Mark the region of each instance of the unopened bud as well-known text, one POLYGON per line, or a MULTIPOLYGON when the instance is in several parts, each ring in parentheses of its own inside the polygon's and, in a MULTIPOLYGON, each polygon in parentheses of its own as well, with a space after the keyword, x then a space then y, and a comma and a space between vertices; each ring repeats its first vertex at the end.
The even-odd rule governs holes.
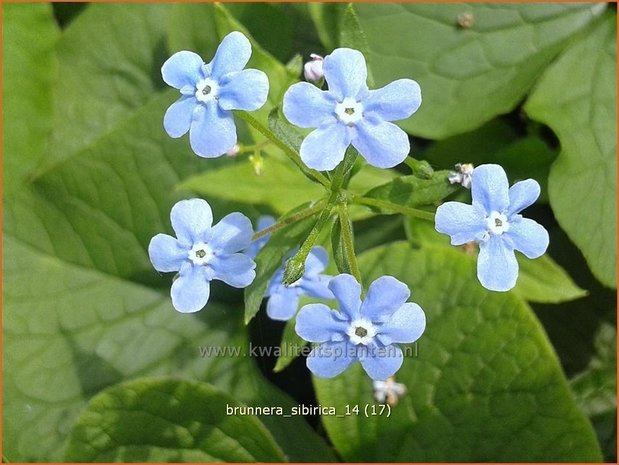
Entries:
POLYGON ((323 57, 319 55, 315 54, 310 54, 311 60, 304 64, 304 76, 307 81, 318 82, 323 79, 324 75, 323 68, 323 57))
POLYGON ((457 183, 468 189, 470 187, 472 179, 472 174, 474 169, 474 165, 469 163, 463 164, 459 163, 455 165, 455 171, 450 172, 448 179, 451 184, 455 184, 457 183))
POLYGON ((287 287, 295 283, 300 280, 303 276, 305 271, 305 262, 307 257, 299 252, 296 254, 286 262, 282 283, 287 287))

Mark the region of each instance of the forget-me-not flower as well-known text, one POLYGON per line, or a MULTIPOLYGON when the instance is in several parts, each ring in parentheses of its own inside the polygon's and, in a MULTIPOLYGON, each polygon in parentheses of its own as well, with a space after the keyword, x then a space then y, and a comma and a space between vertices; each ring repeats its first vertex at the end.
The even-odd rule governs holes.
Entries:
POLYGON ((343 160, 347 148, 351 143, 371 165, 381 168, 392 167, 402 162, 409 153, 410 146, 407 134, 390 121, 408 118, 418 109, 421 103, 420 87, 415 81, 408 79, 399 79, 379 89, 369 90, 366 83, 367 69, 364 57, 359 51, 340 47, 324 58, 323 67, 324 76, 328 84, 328 90, 324 91, 309 83, 303 82, 292 85, 284 94, 283 113, 290 122, 302 128, 317 128, 303 140, 299 154, 308 167, 319 170, 332 170, 343 160))
MULTIPOLYGON (((258 253, 264 246, 268 241, 272 234, 267 234, 259 239, 252 241, 248 248, 245 250, 245 254, 254 259, 258 253)), ((257 231, 261 231, 275 224, 275 218, 269 215, 263 215, 258 218, 257 225, 257 231)))
POLYGON ((335 298, 327 285, 333 277, 322 273, 328 265, 328 254, 323 247, 317 246, 312 248, 305 262, 305 268, 302 277, 288 286, 283 285, 283 281, 285 266, 280 267, 272 279, 266 291, 267 303, 267 313, 270 318, 276 320, 286 321, 293 317, 297 311, 300 297, 304 295, 311 297, 330 299, 335 298))
POLYGON ((518 250, 529 258, 536 258, 545 253, 549 243, 548 233, 540 224, 519 214, 522 210, 534 203, 540 193, 540 186, 534 179, 517 182, 510 189, 506 174, 501 166, 492 164, 479 165, 473 170, 471 183, 472 205, 456 202, 447 202, 438 207, 435 218, 435 227, 437 231, 451 236, 451 245, 461 245, 473 241, 478 242, 480 248, 477 265, 478 279, 485 288, 495 291, 507 291, 515 286, 518 275, 518 264, 513 250, 518 250))
POLYGON ((172 227, 176 233, 176 238, 166 234, 159 234, 152 238, 148 250, 150 259, 155 269, 161 272, 178 272, 178 276, 174 281, 171 288, 172 304, 179 312, 186 313, 196 312, 206 306, 210 293, 210 281, 216 279, 238 288, 247 287, 255 278, 255 263, 250 257, 240 252, 249 246, 253 233, 250 219, 238 212, 230 213, 214 226, 211 208, 205 200, 199 199, 181 200, 173 206, 170 214, 172 227))
POLYGON ((426 323, 425 314, 418 304, 406 302, 411 293, 405 284, 390 276, 380 277, 370 285, 365 300, 361 302, 361 286, 352 275, 342 274, 332 278, 329 287, 340 304, 337 312, 322 304, 310 304, 303 307, 298 314, 295 328, 298 335, 307 341, 321 343, 314 347, 307 359, 307 366, 316 376, 330 378, 342 373, 351 363, 358 360, 368 375, 375 380, 385 380, 394 374, 403 363, 403 353, 397 343, 410 343, 416 341, 424 331, 426 323))
POLYGON ((244 69, 251 55, 251 45, 248 39, 240 32, 235 31, 224 37, 211 62, 206 65, 199 55, 190 51, 180 51, 171 56, 163 65, 161 70, 163 79, 168 85, 180 90, 182 97, 170 106, 164 115, 164 128, 171 137, 176 138, 180 137, 190 131, 190 144, 194 152, 201 157, 212 158, 223 155, 234 146, 237 141, 236 128, 231 110, 240 110, 253 111, 263 106, 267 98, 269 87, 268 78, 264 72, 253 69, 244 69))

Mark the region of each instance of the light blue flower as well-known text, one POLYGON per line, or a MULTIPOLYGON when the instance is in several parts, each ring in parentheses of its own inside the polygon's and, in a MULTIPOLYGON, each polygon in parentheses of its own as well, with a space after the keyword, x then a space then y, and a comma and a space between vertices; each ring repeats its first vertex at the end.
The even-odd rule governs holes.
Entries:
POLYGON ((180 51, 171 56, 162 66, 162 77, 167 84, 181 91, 182 97, 169 107, 164 117, 164 128, 171 137, 176 138, 180 137, 190 131, 190 144, 194 152, 201 157, 212 158, 221 156, 233 147, 237 141, 236 128, 231 110, 240 110, 253 111, 263 106, 267 98, 269 87, 268 78, 264 72, 253 69, 243 70, 251 55, 251 43, 241 32, 234 31, 223 38, 211 63, 205 64, 200 56, 191 51, 180 51))
POLYGON ((334 297, 328 286, 332 276, 322 274, 328 263, 328 254, 323 247, 317 246, 312 248, 305 262, 305 268, 303 276, 298 280, 287 287, 282 283, 283 279, 285 266, 283 266, 276 272, 269 285, 266 292, 267 301, 267 313, 270 318, 276 320, 286 321, 293 317, 297 311, 300 297, 304 295, 311 297, 330 299, 334 297))
POLYGON ((447 202, 438 207, 435 219, 435 227, 437 231, 451 236, 451 245, 460 245, 474 241, 479 243, 480 248, 477 265, 477 276, 482 285, 489 290, 498 291, 508 291, 515 286, 518 275, 518 264, 513 250, 518 250, 529 258, 537 258, 546 252, 549 242, 548 232, 534 220, 524 218, 519 213, 524 209, 534 203, 540 193, 540 186, 534 179, 517 182, 510 189, 506 174, 501 166, 492 164, 479 165, 473 170, 471 183, 472 205, 456 202, 447 202))
MULTIPOLYGON (((250 258, 254 259, 258 253, 264 246, 268 241, 272 234, 268 234, 256 240, 251 243, 244 253, 250 257, 250 258)), ((263 215, 258 218, 257 227, 257 231, 261 231, 271 226, 276 222, 274 217, 267 215, 263 215)))
POLYGON ((379 89, 369 90, 366 83, 367 73, 365 59, 359 51, 340 47, 324 58, 323 69, 329 90, 324 91, 309 83, 303 82, 292 85, 284 95, 283 112, 290 122, 302 128, 317 128, 304 139, 300 149, 300 156, 308 167, 318 170, 332 170, 342 161, 347 148, 351 143, 371 165, 381 168, 392 167, 402 162, 409 153, 410 146, 407 134, 394 124, 389 122, 409 118, 421 105, 420 87, 415 81, 408 79, 399 79, 379 89))
POLYGON ((250 220, 241 213, 235 212, 224 217, 218 224, 212 225, 213 220, 211 208, 205 200, 199 199, 181 200, 173 206, 170 214, 172 227, 176 233, 177 238, 164 234, 159 234, 151 239, 148 250, 150 259, 155 269, 161 272, 178 272, 178 276, 174 281, 171 288, 172 305, 180 312, 189 313, 198 311, 206 305, 210 294, 210 281, 217 279, 237 288, 247 287, 255 278, 255 262, 244 253, 238 253, 246 248, 250 243, 253 233, 250 220))
POLYGON ((365 300, 361 301, 361 286, 352 275, 342 274, 332 278, 329 287, 340 304, 337 312, 322 304, 312 304, 304 306, 298 314, 295 328, 298 335, 307 341, 321 343, 312 350, 307 359, 307 366, 316 376, 330 378, 342 373, 351 363, 358 360, 368 375, 375 380, 385 380, 394 374, 403 364, 403 353, 397 343, 410 343, 416 341, 424 331, 426 323, 424 311, 417 304, 406 302, 411 293, 405 284, 390 276, 380 277, 370 285, 365 300))

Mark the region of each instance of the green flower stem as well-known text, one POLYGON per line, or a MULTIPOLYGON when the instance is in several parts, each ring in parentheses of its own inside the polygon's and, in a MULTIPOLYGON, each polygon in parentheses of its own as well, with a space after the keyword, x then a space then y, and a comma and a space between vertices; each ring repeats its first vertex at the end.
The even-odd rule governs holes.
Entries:
POLYGON ((358 156, 358 151, 351 146, 346 151, 343 161, 338 165, 331 179, 331 192, 336 195, 333 200, 335 201, 339 192, 344 184, 346 183, 348 175, 350 175, 353 166, 358 156))
POLYGON ((295 282, 303 276, 306 260, 319 235, 324 227, 328 222, 332 212, 333 206, 330 201, 324 207, 316 223, 302 244, 298 252, 286 262, 283 280, 283 285, 289 285, 295 282))
POLYGON ((326 203, 326 199, 322 199, 314 205, 281 220, 273 225, 255 233, 252 237, 252 241, 257 240, 269 234, 271 234, 291 224, 295 223, 311 216, 319 212, 324 209, 326 203))
POLYGON ((400 213, 409 216, 429 221, 434 221, 434 213, 412 208, 382 200, 375 199, 359 196, 352 197, 352 203, 362 205, 384 209, 396 213, 400 213))
POLYGON ((234 113, 257 130, 279 148, 296 164, 307 177, 321 184, 326 187, 330 187, 330 182, 322 173, 308 168, 302 161, 298 153, 281 140, 271 131, 269 129, 248 113, 244 111, 238 111, 234 113))
POLYGON ((341 230, 342 245, 344 250, 344 256, 348 266, 352 274, 359 283, 363 289, 363 286, 361 276, 354 249, 354 233, 352 229, 352 225, 348 213, 348 209, 347 204, 343 203, 337 206, 338 214, 341 230))

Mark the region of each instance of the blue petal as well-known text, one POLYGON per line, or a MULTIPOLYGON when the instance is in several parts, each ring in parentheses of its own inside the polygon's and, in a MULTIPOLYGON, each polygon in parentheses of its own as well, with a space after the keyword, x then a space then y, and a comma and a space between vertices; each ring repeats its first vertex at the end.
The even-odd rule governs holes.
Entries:
POLYGON ((426 318, 424 313, 420 306, 414 303, 406 303, 396 311, 380 328, 377 337, 382 344, 387 345, 394 343, 411 343, 417 340, 421 336, 425 329, 426 325, 426 318))
POLYGON ((244 288, 253 282, 256 274, 255 269, 256 264, 252 259, 245 255, 240 253, 230 254, 231 255, 216 256, 209 264, 214 272, 214 278, 218 279, 235 288, 244 288))
POLYGON ((331 378, 337 376, 349 367, 351 363, 356 360, 354 347, 349 346, 347 343, 343 342, 328 342, 314 348, 308 356, 306 362, 307 366, 314 375, 324 378, 331 378))
POLYGON ((541 191, 539 183, 532 179, 529 179, 515 183, 508 191, 510 206, 509 204, 508 216, 518 213, 534 203, 539 196, 541 191))
POLYGON ((283 99, 283 113, 290 122, 295 125, 304 128, 315 128, 328 123, 337 122, 334 111, 336 103, 334 98, 329 92, 321 90, 314 85, 306 82, 302 82, 290 86, 286 92, 283 99))
POLYGON ((241 71, 246 65, 251 55, 251 44, 245 35, 238 31, 234 31, 224 37, 218 48, 212 61, 210 64, 211 68, 212 76, 217 79, 221 78, 228 73, 241 71))
POLYGON ((296 319, 295 330, 300 337, 309 342, 323 342, 335 340, 342 340, 349 323, 338 319, 336 311, 332 310, 327 306, 323 304, 309 304, 302 307, 296 319))
POLYGON ((440 205, 437 209, 435 217, 435 229, 439 232, 451 236, 451 245, 461 245, 473 241, 481 239, 487 229, 485 220, 485 216, 477 207, 459 202, 450 201, 440 205))
POLYGON ((330 170, 336 167, 344 158, 345 151, 350 143, 350 138, 346 126, 342 124, 334 123, 319 128, 311 132, 303 141, 300 148, 300 154, 302 161, 309 167, 321 171, 330 170))
POLYGON ((332 278, 331 276, 323 275, 318 275, 320 276, 304 277, 301 283, 300 288, 304 291, 304 295, 305 294, 312 297, 328 299, 334 299, 333 294, 329 288, 329 284, 332 278))
POLYGON ((410 295, 409 287, 392 276, 382 276, 371 283, 368 289, 367 295, 361 306, 360 312, 361 316, 366 318, 373 322, 380 322, 387 321, 390 316, 406 303, 406 301, 410 295))
POLYGON ((190 127, 194 110, 197 104, 196 99, 192 96, 184 96, 172 104, 167 110, 164 117, 164 128, 170 137, 177 138, 186 134, 190 127))
POLYGON ((373 113, 381 119, 387 121, 393 121, 407 118, 417 111, 421 104, 421 91, 418 83, 409 79, 401 79, 393 82, 380 89, 369 91, 368 97, 363 102, 364 110, 364 114, 373 113))
POLYGON ((221 252, 228 254, 238 252, 246 248, 250 245, 253 234, 252 224, 248 217, 239 212, 233 212, 221 219, 217 224, 213 226, 206 239, 209 244, 215 252, 221 252))
POLYGON ((477 276, 483 287, 493 291, 507 291, 511 289, 515 286, 518 275, 518 264, 513 250, 505 244, 501 236, 491 235, 489 240, 480 243, 480 249, 477 266, 477 276))
POLYGON ((331 279, 329 287, 338 301, 340 313, 350 321, 358 318, 361 305, 361 286, 354 277, 348 274, 341 274, 331 279))
POLYGON ((272 320, 287 321, 292 318, 298 309, 299 297, 295 289, 282 287, 280 292, 275 293, 270 296, 267 303, 267 314, 272 320))
POLYGON ((166 234, 158 234, 151 239, 148 250, 150 260, 156 270, 162 272, 166 272, 179 271, 182 265, 188 259, 188 248, 181 245, 177 239, 166 234))
POLYGON ((204 234, 212 227, 212 211, 209 204, 204 199, 190 199, 188 200, 182 200, 178 202, 172 207, 170 215, 172 226, 179 240, 184 246, 189 248, 196 242, 203 239, 204 234))
POLYGON ((407 134, 394 124, 387 122, 373 122, 365 118, 356 124, 357 132, 356 137, 352 139, 352 144, 367 161, 371 165, 380 168, 388 168, 393 167, 402 162, 407 156, 410 150, 410 145, 407 134))
POLYGON ((171 291, 172 303, 176 310, 183 313, 192 313, 201 310, 206 304, 209 298, 210 292, 210 284, 206 279, 204 275, 204 269, 199 266, 194 266, 187 264, 181 271, 180 276, 172 283, 171 291))
POLYGON ((402 350, 397 346, 393 345, 388 347, 380 348, 374 346, 370 346, 366 348, 360 348, 358 351, 360 361, 367 374, 374 380, 384 380, 394 375, 399 369, 403 362, 403 355, 402 350))
POLYGON ((167 84, 179 90, 186 85, 194 87, 197 82, 202 78, 201 72, 201 68, 204 62, 200 56, 193 52, 187 51, 180 51, 171 56, 163 65, 161 70, 163 79, 167 84))
POLYGON ((361 52, 352 49, 344 48, 340 48, 335 50, 329 55, 325 57, 323 64, 323 69, 326 80, 328 84, 329 91, 335 95, 340 100, 347 97, 355 98, 367 91, 367 69, 365 60, 361 52))
POLYGON ((544 254, 549 244, 549 235, 545 228, 533 220, 525 218, 519 218, 518 220, 510 223, 510 229, 505 235, 509 238, 514 248, 522 253, 529 258, 534 259, 544 254))
POLYGON ((226 153, 229 149, 233 147, 237 140, 236 127, 231 113, 221 109, 214 101, 206 105, 200 105, 196 108, 193 120, 190 127, 190 143, 193 150, 197 155, 206 158, 213 158, 218 157, 226 153))
POLYGON ((471 188, 472 198, 474 206, 482 207, 486 213, 497 212, 505 213, 509 205, 508 182, 505 172, 501 166, 493 164, 485 164, 477 167, 473 170, 471 188))
POLYGON ((324 271, 328 264, 328 253, 322 246, 316 246, 311 249, 305 262, 305 269, 304 276, 312 275, 316 275, 324 271))
POLYGON ((222 109, 227 110, 238 110, 253 111, 258 109, 263 106, 266 102, 269 90, 269 82, 265 73, 261 71, 253 69, 248 69, 232 75, 231 79, 220 87, 219 92, 219 104, 222 109))

